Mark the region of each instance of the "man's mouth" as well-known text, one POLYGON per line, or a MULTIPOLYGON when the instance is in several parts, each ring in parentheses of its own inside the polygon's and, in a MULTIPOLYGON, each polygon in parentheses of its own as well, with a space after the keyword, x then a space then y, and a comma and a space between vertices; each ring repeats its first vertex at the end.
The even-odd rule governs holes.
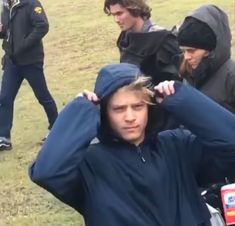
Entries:
POLYGON ((128 130, 127 131, 131 130, 135 130, 139 127, 137 126, 127 126, 129 127, 124 127, 124 130, 128 130))

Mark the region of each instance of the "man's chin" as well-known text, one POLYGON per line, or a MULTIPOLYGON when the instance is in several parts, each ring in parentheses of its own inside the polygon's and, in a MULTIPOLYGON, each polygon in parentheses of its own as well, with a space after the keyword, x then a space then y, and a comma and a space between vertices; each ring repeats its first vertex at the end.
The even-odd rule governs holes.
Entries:
POLYGON ((128 134, 125 135, 121 138, 129 143, 130 143, 134 144, 139 143, 139 141, 143 139, 142 138, 139 134, 129 134, 127 135, 128 134))
POLYGON ((129 29, 123 26, 119 25, 120 30, 123 31, 127 31, 129 29))
POLYGON ((121 32, 122 31, 126 31, 127 29, 120 27, 121 32))
POLYGON ((191 67, 194 71, 196 69, 198 65, 192 65, 191 67))

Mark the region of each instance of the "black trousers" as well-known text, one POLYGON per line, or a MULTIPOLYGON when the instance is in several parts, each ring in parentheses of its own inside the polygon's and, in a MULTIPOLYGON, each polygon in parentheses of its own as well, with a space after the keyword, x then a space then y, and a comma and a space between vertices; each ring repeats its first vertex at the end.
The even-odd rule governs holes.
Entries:
POLYGON ((0 137, 10 138, 11 134, 10 133, 12 127, 13 115, 14 101, 23 80, 26 79, 31 87, 36 97, 39 102, 43 107, 46 113, 48 119, 49 125, 49 129, 51 128, 56 119, 58 114, 56 104, 49 91, 47 87, 43 70, 43 63, 40 63, 28 65, 16 65, 12 63, 10 59, 6 59, 4 66, 0 95, 0 137))

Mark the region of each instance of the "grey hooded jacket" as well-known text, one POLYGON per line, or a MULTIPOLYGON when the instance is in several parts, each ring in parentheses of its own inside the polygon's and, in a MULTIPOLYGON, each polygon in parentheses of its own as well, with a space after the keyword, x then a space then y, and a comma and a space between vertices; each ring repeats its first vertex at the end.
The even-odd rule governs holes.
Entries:
POLYGON ((229 26, 228 17, 225 12, 213 5, 203 5, 194 11, 189 17, 192 17, 205 23, 211 28, 216 36, 216 40, 217 42, 215 50, 211 52, 207 62, 209 65, 209 72, 204 76, 200 78, 199 77, 196 85, 194 80, 187 79, 190 83, 194 85, 205 94, 210 97, 223 106, 235 114, 235 62, 231 58, 231 32, 229 26))

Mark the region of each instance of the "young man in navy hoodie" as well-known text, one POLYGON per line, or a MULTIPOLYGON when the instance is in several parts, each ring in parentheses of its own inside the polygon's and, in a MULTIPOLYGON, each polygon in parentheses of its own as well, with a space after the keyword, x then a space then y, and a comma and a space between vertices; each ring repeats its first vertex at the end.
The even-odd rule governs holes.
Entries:
POLYGON ((198 185, 207 182, 213 181, 213 169, 223 175, 226 170, 233 170, 235 161, 235 116, 193 88, 179 82, 169 81, 158 84, 154 89, 150 89, 151 85, 146 77, 142 77, 138 67, 132 64, 123 63, 108 65, 102 68, 97 78, 94 93, 85 92, 70 103, 62 110, 52 129, 37 158, 30 168, 29 173, 32 180, 83 215, 86 225, 93 226, 187 226, 210 226, 210 215, 205 204, 198 191, 198 185), (181 129, 164 131, 157 134, 157 124, 161 121, 160 114, 161 109, 169 111, 179 121, 194 133, 181 129), (95 144, 89 144, 94 137, 99 137, 100 142, 95 144))

